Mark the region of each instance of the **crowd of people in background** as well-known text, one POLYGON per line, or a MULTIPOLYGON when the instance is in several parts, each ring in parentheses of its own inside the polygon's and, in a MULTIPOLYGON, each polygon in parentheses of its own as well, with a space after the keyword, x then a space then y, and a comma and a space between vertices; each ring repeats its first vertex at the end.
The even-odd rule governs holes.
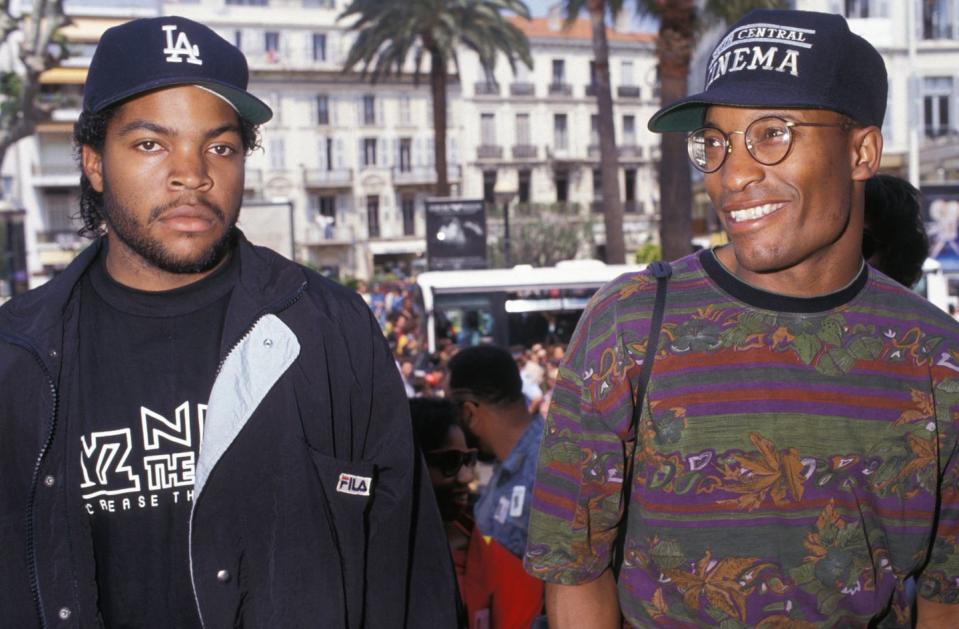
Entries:
MULTIPOLYGON (((469 329, 459 329, 450 322, 438 335, 436 352, 428 352, 425 336, 425 315, 416 297, 417 286, 412 279, 396 279, 368 284, 362 282, 356 287, 373 312, 384 333, 402 377, 407 397, 444 397, 449 362, 459 350, 482 343, 484 339, 476 337, 469 329)), ((532 343, 529 347, 517 346, 509 348, 520 370, 524 395, 531 413, 538 413, 545 416, 560 363, 565 353, 565 344, 532 343)))

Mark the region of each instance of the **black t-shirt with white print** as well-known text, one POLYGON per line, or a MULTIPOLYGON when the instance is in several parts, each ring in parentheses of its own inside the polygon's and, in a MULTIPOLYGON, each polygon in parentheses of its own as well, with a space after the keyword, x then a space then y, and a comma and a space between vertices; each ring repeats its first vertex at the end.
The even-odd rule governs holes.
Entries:
POLYGON ((80 301, 80 331, 81 427, 80 496, 91 522, 100 611, 107 628, 200 628, 189 570, 188 530, 197 454, 202 440, 206 404, 218 366, 223 323, 229 296, 239 272, 237 255, 205 279, 178 289, 154 294, 118 285, 105 271, 105 251, 82 279, 80 301))

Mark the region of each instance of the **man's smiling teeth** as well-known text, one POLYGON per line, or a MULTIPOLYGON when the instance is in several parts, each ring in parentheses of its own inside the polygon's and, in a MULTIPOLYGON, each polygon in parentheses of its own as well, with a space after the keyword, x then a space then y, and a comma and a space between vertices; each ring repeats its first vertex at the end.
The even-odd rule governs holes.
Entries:
POLYGON ((783 207, 784 203, 771 203, 744 209, 732 211, 730 215, 733 220, 737 222, 748 220, 755 220, 767 215, 783 207))

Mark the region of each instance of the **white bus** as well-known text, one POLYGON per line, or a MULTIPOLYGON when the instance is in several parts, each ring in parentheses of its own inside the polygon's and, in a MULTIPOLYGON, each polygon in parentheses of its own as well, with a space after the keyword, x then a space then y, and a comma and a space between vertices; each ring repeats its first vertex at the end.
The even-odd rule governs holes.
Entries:
MULTIPOLYGON (((506 347, 514 345, 528 346, 536 342, 567 343, 588 300, 599 287, 624 273, 642 271, 644 265, 608 265, 596 260, 561 261, 554 267, 535 268, 526 264, 504 269, 424 272, 417 277, 429 353, 436 352, 439 338, 445 336, 461 346, 489 342, 506 347)), ((928 258, 923 267, 923 277, 913 289, 943 310, 956 303, 956 298, 948 293, 947 281, 938 262, 928 258)))
POLYGON ((462 346, 490 342, 501 346, 530 345, 536 342, 567 343, 588 300, 599 287, 624 273, 642 271, 642 265, 608 265, 596 260, 561 261, 554 267, 535 268, 529 265, 520 265, 506 269, 423 272, 416 278, 421 297, 429 352, 436 352, 439 338, 445 337, 462 346))

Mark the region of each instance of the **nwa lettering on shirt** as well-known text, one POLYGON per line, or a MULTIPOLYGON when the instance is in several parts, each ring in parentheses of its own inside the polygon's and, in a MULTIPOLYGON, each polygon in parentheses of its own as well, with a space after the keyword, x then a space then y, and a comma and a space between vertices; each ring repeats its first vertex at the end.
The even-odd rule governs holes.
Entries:
POLYGON ((706 89, 716 80, 728 73, 749 70, 771 71, 799 76, 800 50, 813 48, 812 40, 816 30, 769 24, 750 24, 731 31, 713 51, 708 68, 706 82, 706 89))
POLYGON ((189 571, 188 529, 193 493, 195 463, 202 442, 207 400, 218 368, 223 324, 229 296, 239 269, 235 259, 200 282, 171 292, 147 293, 119 285, 108 276, 101 256, 81 283, 79 335, 81 410, 76 433, 81 501, 90 518, 100 609, 107 627, 200 627, 189 571))

